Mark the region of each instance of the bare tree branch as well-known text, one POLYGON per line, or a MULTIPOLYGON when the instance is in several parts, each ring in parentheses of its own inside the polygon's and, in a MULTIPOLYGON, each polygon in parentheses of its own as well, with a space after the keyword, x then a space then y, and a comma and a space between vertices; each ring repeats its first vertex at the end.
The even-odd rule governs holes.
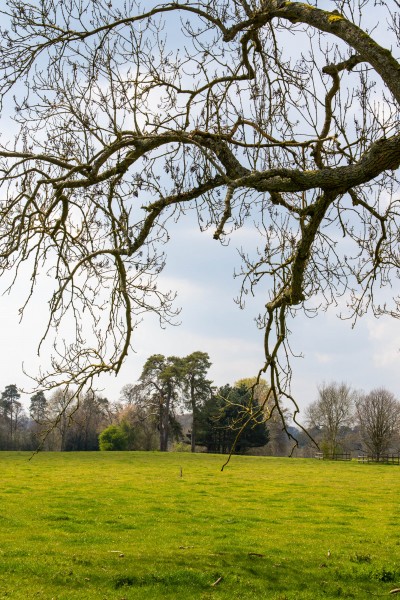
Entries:
POLYGON ((383 1, 384 16, 373 38, 363 20, 368 11, 355 0, 342 0, 339 10, 325 11, 311 4, 273 0, 208 0, 142 4, 134 0, 114 6, 110 3, 64 0, 38 0, 34 3, 11 0, 0 11, 3 18, 0 46, 0 91, 4 121, 9 126, 0 139, 0 276, 11 274, 11 287, 27 265, 32 269, 22 313, 43 273, 51 275, 55 283, 49 302, 49 318, 44 338, 56 332, 51 368, 37 377, 41 389, 77 384, 78 393, 102 372, 118 373, 132 343, 135 327, 145 312, 156 312, 162 325, 175 319, 174 292, 159 290, 156 280, 164 265, 163 245, 168 241, 168 220, 180 218, 187 211, 195 211, 203 229, 212 228, 215 239, 224 240, 231 230, 251 221, 264 239, 255 260, 243 249, 241 302, 264 278, 270 293, 258 324, 265 329, 265 362, 259 373, 268 376, 273 409, 285 423, 284 402, 291 402, 295 416, 299 410, 290 390, 291 372, 288 321, 297 311, 315 311, 315 298, 324 309, 345 294, 351 319, 369 310, 398 317, 399 300, 381 304, 374 291, 398 276, 400 130, 399 126, 400 72, 397 57, 380 42, 396 47, 400 38, 398 9, 383 1))

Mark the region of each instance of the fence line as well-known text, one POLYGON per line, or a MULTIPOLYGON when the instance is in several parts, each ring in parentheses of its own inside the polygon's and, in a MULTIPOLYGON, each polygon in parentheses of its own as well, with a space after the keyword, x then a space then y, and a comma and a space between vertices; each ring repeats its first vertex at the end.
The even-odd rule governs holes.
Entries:
POLYGON ((400 455, 398 454, 382 455, 378 457, 371 455, 359 455, 357 459, 359 463, 380 463, 389 464, 400 465, 400 455))
POLYGON ((351 454, 349 453, 336 453, 332 455, 325 455, 321 452, 317 452, 316 454, 315 452, 315 459, 324 460, 348 461, 352 460, 351 459, 351 454))

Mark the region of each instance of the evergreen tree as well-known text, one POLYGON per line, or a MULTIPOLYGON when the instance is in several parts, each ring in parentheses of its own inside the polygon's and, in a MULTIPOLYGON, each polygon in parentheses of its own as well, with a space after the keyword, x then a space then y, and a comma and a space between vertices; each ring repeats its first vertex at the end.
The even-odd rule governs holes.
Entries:
POLYGON ((17 431, 19 419, 22 414, 22 405, 19 401, 20 396, 16 384, 7 385, 3 392, 2 392, 0 401, 2 410, 3 418, 6 426, 9 449, 14 449, 16 432, 17 431))
POLYGON ((43 391, 38 391, 32 396, 30 400, 31 400, 29 409, 29 413, 32 419, 37 423, 43 422, 46 416, 47 400, 45 396, 43 391))
POLYGON ((207 372, 211 365, 208 353, 197 351, 182 359, 182 363, 183 371, 182 375, 183 379, 183 390, 186 398, 185 405, 191 410, 192 414, 191 445, 191 451, 195 452, 197 430, 200 410, 204 403, 211 394, 211 381, 206 378, 207 372))
POLYGON ((140 379, 145 391, 148 391, 148 402, 153 408, 154 414, 157 418, 160 437, 160 451, 167 451, 170 434, 178 435, 179 429, 179 425, 175 418, 175 409, 180 397, 182 386, 182 376, 183 370, 182 359, 175 357, 166 357, 162 355, 152 355, 147 360, 144 366, 140 379))
POLYGON ((222 387, 207 400, 199 416, 198 443, 207 447, 207 452, 222 453, 229 453, 235 444, 234 453, 243 453, 252 448, 267 445, 269 438, 268 431, 265 424, 263 414, 256 399, 251 400, 251 394, 246 386, 233 387, 226 385, 222 387))

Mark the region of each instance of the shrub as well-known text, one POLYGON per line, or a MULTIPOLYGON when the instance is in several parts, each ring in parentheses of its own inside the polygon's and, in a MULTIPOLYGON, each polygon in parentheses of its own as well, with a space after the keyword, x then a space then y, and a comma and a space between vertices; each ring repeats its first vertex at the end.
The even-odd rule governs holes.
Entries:
POLYGON ((111 425, 101 432, 99 436, 99 447, 101 451, 108 451, 127 450, 128 446, 128 436, 126 432, 120 427, 116 425, 111 425))
POLYGON ((175 442, 172 447, 172 451, 177 452, 191 452, 191 446, 188 444, 184 442, 175 442))

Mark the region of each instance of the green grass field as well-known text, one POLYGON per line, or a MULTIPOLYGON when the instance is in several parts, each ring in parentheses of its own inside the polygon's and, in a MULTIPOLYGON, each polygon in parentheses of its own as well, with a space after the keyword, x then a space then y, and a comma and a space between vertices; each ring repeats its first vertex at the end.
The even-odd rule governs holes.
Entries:
POLYGON ((2 452, 0 456, 1 469, 0 508, 0 598, 25 599, 203 599, 229 599, 314 600, 340 597, 362 599, 383 595, 400 586, 400 467, 385 465, 365 465, 308 460, 253 457, 234 457, 225 471, 221 473, 222 457, 207 455, 140 453, 42 453, 29 461, 30 454, 2 452))

